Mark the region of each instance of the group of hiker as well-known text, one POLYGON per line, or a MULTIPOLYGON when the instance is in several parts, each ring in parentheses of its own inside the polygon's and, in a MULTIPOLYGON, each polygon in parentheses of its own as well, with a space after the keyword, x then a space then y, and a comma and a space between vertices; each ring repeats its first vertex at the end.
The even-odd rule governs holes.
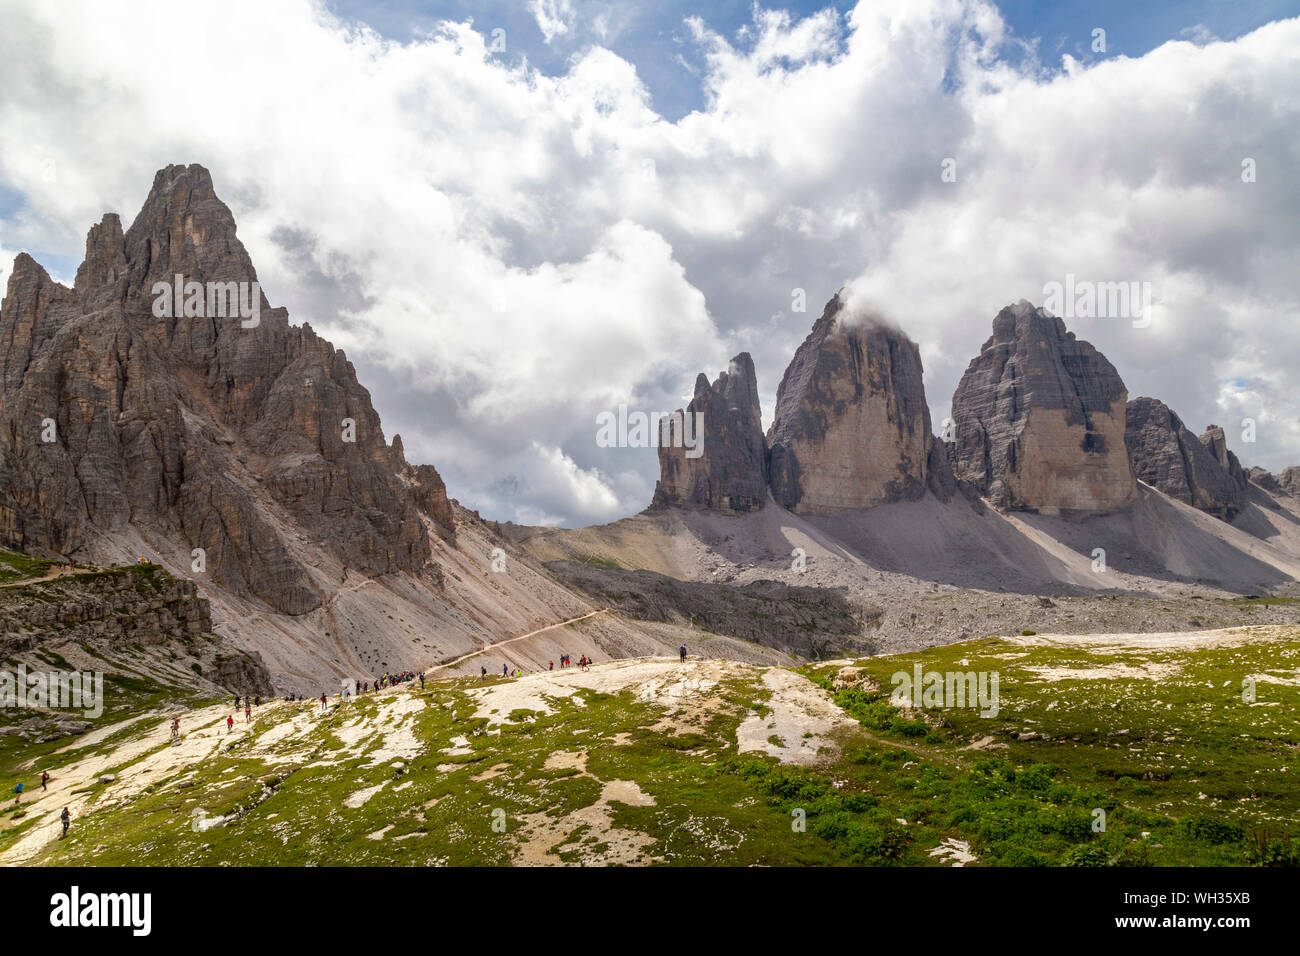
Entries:
MULTIPOLYGON (((59 839, 63 839, 67 834, 71 819, 69 809, 65 806, 59 816, 62 826, 62 832, 59 839)), ((15 805, 19 805, 26 786, 20 780, 13 789, 15 796, 15 805)), ((48 784, 51 778, 49 771, 42 771, 40 780, 41 792, 48 791, 48 784)))
POLYGON ((407 671, 393 676, 386 673, 373 683, 373 689, 369 683, 357 682, 359 692, 363 691, 376 690, 394 686, 401 683, 408 683, 418 678, 421 682, 421 686, 424 687, 424 676, 422 672, 407 671))
MULTIPOLYGON (((517 666, 512 669, 508 663, 503 663, 501 673, 502 677, 521 677, 526 672, 517 666)), ((576 665, 581 670, 588 670, 594 662, 594 658, 584 654, 580 658, 576 665)), ((559 657, 560 669, 575 666, 570 654, 565 653, 559 657)), ((485 680, 489 674, 486 665, 481 665, 480 672, 480 680, 485 680)), ((553 671, 555 667, 555 660, 547 660, 547 671, 553 671)))
MULTIPOLYGON (((342 702, 346 704, 354 694, 377 691, 418 680, 422 690, 425 686, 425 676, 423 672, 405 671, 393 674, 385 673, 379 678, 371 680, 357 680, 350 687, 346 685, 339 695, 342 702)), ((245 722, 251 722, 252 708, 262 703, 260 695, 243 696, 235 695, 235 715, 227 718, 228 733, 233 729, 234 722, 242 703, 245 722)), ((301 702, 305 699, 301 693, 289 692, 282 697, 285 703, 301 702)), ((319 701, 322 713, 328 709, 328 695, 323 691, 319 698, 314 698, 319 701)))

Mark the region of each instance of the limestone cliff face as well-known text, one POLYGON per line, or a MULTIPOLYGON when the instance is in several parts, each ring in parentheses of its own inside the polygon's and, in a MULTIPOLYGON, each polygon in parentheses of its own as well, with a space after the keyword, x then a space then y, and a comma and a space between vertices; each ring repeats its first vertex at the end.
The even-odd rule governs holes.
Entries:
POLYGON ((1249 476, 1241 465, 1236 455, 1228 449, 1223 429, 1217 425, 1210 425, 1199 437, 1199 442, 1209 451, 1220 467, 1234 485, 1244 492, 1249 480, 1249 476))
POLYGON ((683 440, 667 441, 672 429, 680 430, 680 422, 666 421, 658 451, 661 473, 653 501, 656 506, 672 505, 740 513, 760 510, 766 502, 767 473, 766 454, 754 364, 748 352, 733 357, 728 368, 711 385, 703 373, 697 377, 694 397, 685 410, 691 423, 700 422, 699 434, 689 434, 699 448, 686 448, 683 440))
POLYGON ((1136 487, 1125 444, 1127 390, 1115 369, 1098 351, 1066 330, 1062 320, 1023 301, 1002 310, 994 319, 993 333, 962 377, 953 400, 954 445, 953 454, 955 478, 981 488, 998 507, 1058 513, 1104 512, 1127 504, 1136 498, 1136 487))
POLYGON ((310 569, 292 542, 333 553, 344 566, 368 575, 423 570, 432 556, 424 515, 449 535, 452 521, 444 487, 430 466, 396 467, 368 395, 345 356, 304 325, 295 327, 253 287, 258 277, 206 169, 196 165, 160 170, 143 208, 126 233, 112 213, 91 230, 73 289, 60 286, 28 255, 18 255, 0 311, 0 538, 6 547, 55 555, 76 555, 98 536, 140 530, 184 548, 204 548, 210 580, 240 596, 259 598, 275 610, 298 615, 322 603, 310 569), (173 284, 177 275, 208 290, 193 309, 159 316, 159 284, 173 284), (211 298, 214 282, 256 306, 253 319, 220 312, 227 300, 211 298))
MULTIPOLYGON (((1169 495, 1226 521, 1232 520, 1244 506, 1247 477, 1226 445, 1214 446, 1213 428, 1199 440, 1167 406, 1153 398, 1141 397, 1128 402, 1125 439, 1134 473, 1138 478, 1169 495), (1220 449, 1225 453, 1221 461, 1216 454, 1220 449)), ((1217 440, 1223 441, 1222 431, 1218 429, 1217 440)))
POLYGON ((775 418, 768 435, 770 484, 774 499, 784 507, 800 513, 830 513, 922 497, 928 484, 940 491, 950 486, 945 455, 936 448, 922 381, 922 368, 918 346, 895 328, 871 317, 847 315, 840 295, 832 299, 787 368, 779 388, 775 418))

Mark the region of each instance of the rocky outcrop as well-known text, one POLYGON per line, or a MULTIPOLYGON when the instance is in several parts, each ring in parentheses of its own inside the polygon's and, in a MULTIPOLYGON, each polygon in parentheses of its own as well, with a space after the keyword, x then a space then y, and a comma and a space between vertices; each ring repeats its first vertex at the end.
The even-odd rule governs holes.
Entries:
POLYGON ((196 677, 223 689, 269 694, 272 680, 259 656, 229 649, 212 634, 209 604, 192 581, 174 578, 157 565, 82 571, 18 586, 0 587, 0 655, 20 658, 29 652, 67 653, 67 645, 75 645, 95 659, 111 661, 116 668, 173 685, 191 683, 210 691, 196 677))
POLYGON ((1259 466, 1252 466, 1248 472, 1249 480, 1271 494, 1277 495, 1286 493, 1275 476, 1266 469, 1259 466))
POLYGON ((778 391, 775 418, 768 435, 770 484, 774 499, 785 508, 802 513, 830 513, 922 497, 928 486, 940 492, 951 485, 944 453, 936 450, 924 391, 919 348, 900 331, 877 317, 847 313, 841 294, 831 300, 788 366, 778 391))
POLYGON ((766 504, 767 472, 766 453, 754 364, 749 353, 739 353, 711 385, 703 372, 697 377, 694 396, 685 410, 685 420, 678 414, 663 420, 658 451, 661 474, 654 496, 654 506, 680 506, 738 513, 758 511, 766 504))
POLYGON ((1300 466, 1290 466, 1277 475, 1273 475, 1263 468, 1255 467, 1250 470, 1250 479, 1263 488, 1273 494, 1300 497, 1300 466))
POLYGON ((1256 466, 1251 468, 1248 473, 1249 480, 1270 493, 1276 495, 1283 495, 1295 497, 1300 497, 1300 466, 1292 466, 1285 469, 1278 475, 1273 475, 1264 468, 1256 466))
POLYGON ((548 562, 548 569, 577 589, 589 595, 600 606, 610 607, 632 619, 688 625, 709 633, 729 635, 789 653, 815 659, 830 656, 874 653, 870 642, 863 637, 864 627, 878 623, 883 610, 875 605, 856 605, 842 588, 794 586, 775 580, 757 580, 740 585, 718 582, 684 581, 648 570, 628 570, 598 567, 579 561, 548 562))
POLYGON ((1244 492, 1249 481, 1249 477, 1234 453, 1228 450, 1224 431, 1220 426, 1211 424, 1199 437, 1199 442, 1209 451, 1223 471, 1237 488, 1244 492))
POLYGON ((196 165, 161 169, 140 213, 126 233, 111 213, 91 230, 73 289, 60 286, 26 254, 18 256, 0 312, 0 543, 22 551, 85 556, 99 538, 138 531, 146 541, 170 541, 181 555, 202 547, 211 581, 236 595, 259 599, 277 611, 299 615, 322 604, 313 572, 321 551, 362 575, 424 571, 432 556, 425 516, 448 534, 453 524, 445 489, 431 465, 411 467, 385 443, 379 419, 347 356, 265 300, 229 209, 217 197, 208 171, 196 165))
POLYGON ((983 490, 997 507, 1069 514, 1105 512, 1135 500, 1136 486, 1125 445, 1126 389, 1114 367, 1096 349, 1067 331, 1062 320, 1023 300, 1000 311, 993 321, 993 333, 964 373, 953 399, 955 478, 983 490))
POLYGON ((1212 444, 1203 436, 1199 441, 1174 412, 1155 398, 1140 397, 1128 402, 1125 441, 1136 477, 1166 494, 1226 521, 1230 521, 1240 512, 1245 500, 1245 476, 1230 451, 1221 462, 1212 444), (1229 469, 1228 465, 1235 465, 1240 481, 1229 469))

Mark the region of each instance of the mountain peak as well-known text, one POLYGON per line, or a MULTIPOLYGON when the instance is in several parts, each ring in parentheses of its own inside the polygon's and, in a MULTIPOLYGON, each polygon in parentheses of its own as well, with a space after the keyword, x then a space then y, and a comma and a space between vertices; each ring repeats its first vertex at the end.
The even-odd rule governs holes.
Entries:
POLYGON ((1125 447, 1127 391, 1114 366, 1090 344, 1076 339, 1061 319, 1022 300, 1001 310, 993 320, 993 333, 964 373, 953 399, 952 416, 955 429, 954 470, 958 479, 970 481, 999 506, 1051 512, 1104 512, 1132 501, 1137 490, 1125 447))

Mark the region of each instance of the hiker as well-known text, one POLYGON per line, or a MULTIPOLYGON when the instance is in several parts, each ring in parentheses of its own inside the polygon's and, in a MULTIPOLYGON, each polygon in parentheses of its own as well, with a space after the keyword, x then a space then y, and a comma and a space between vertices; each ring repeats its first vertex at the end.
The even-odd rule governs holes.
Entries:
POLYGON ((420 685, 422 690, 426 689, 425 688, 425 677, 422 671, 419 676, 420 685))
POLYGON ((174 718, 171 725, 171 739, 176 740, 179 736, 179 730, 180 724, 178 718, 174 718))
POLYGON ((21 803, 20 802, 24 787, 23 783, 19 782, 15 787, 13 792, 17 793, 16 794, 15 804, 21 803))
POLYGON ((518 668, 516 668, 514 675, 517 678, 521 676, 521 670, 518 668))
POLYGON ((553 670, 554 666, 554 665, 553 661, 549 660, 548 661, 548 671, 549 671, 553 670))
POLYGON ((681 645, 679 649, 680 660, 682 663, 686 663, 687 653, 687 649, 685 645, 681 645))
POLYGON ((246 723, 251 721, 251 708, 246 698, 245 703, 245 717, 246 723))
POLYGON ((327 706, 327 701, 326 694, 323 692, 320 698, 321 703, 322 713, 326 712, 327 706))
POLYGON ((62 832, 60 839, 66 837, 70 824, 70 816, 68 808, 64 807, 60 815, 60 819, 62 824, 62 832))
POLYGON ((256 695, 254 699, 254 706, 260 706, 261 702, 260 695, 256 695))
POLYGON ((481 675, 480 680, 484 680, 487 675, 487 670, 485 666, 481 666, 481 675))
POLYGON ((41 777, 41 785, 42 791, 47 791, 47 783, 50 777, 47 771, 43 771, 41 777))
POLYGON ((508 676, 508 665, 505 663, 503 663, 503 668, 502 672, 503 676, 508 676))
POLYGON ((240 696, 236 694, 234 701, 234 706, 237 711, 240 703, 240 696))
POLYGON ((228 729, 228 733, 232 731, 233 729, 234 720, 233 715, 228 715, 227 722, 228 729))

